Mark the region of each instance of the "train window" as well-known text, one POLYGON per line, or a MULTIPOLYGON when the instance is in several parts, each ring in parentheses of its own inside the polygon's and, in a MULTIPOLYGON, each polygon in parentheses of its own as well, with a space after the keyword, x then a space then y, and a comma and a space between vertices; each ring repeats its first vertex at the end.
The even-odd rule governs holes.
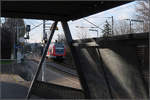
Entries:
POLYGON ((55 43, 56 48, 57 47, 61 47, 64 48, 64 44, 62 43, 55 43))

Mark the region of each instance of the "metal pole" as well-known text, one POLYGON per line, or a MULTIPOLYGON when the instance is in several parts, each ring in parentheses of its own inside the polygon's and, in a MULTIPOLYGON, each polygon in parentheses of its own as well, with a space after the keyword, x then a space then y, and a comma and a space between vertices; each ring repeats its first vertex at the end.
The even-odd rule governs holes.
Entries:
POLYGON ((72 55, 75 62, 76 67, 77 65, 77 69, 79 76, 79 77, 81 84, 83 91, 84 89, 85 97, 89 99, 90 97, 91 99, 91 97, 88 86, 85 79, 83 74, 83 70, 80 66, 80 61, 78 60, 79 58, 77 54, 76 53, 78 52, 76 52, 74 47, 72 45, 72 41, 73 41, 70 31, 67 21, 61 21, 62 26, 64 31, 67 42, 71 50, 72 55))
POLYGON ((113 29, 114 22, 113 17, 112 15, 111 19, 112 17, 112 36, 114 34, 113 29))
POLYGON ((45 59, 47 51, 48 51, 49 44, 51 43, 52 38, 54 34, 54 32, 56 28, 58 20, 57 22, 56 20, 52 26, 51 35, 50 33, 49 39, 44 50, 41 60, 39 63, 38 68, 36 72, 35 76, 34 76, 28 91, 27 98, 28 100, 30 97, 31 91, 35 81, 36 81, 39 75, 40 71, 42 67, 42 65, 45 59))
POLYGON ((143 33, 145 31, 144 28, 144 20, 143 23, 143 33))
POLYGON ((43 20, 43 41, 45 37, 45 20, 43 20))
MULTIPOLYGON (((46 63, 45 65, 45 61, 43 62, 42 73, 42 81, 46 80, 44 78, 44 77, 45 73, 44 75, 45 69, 46 65, 45 67, 46 63)), ((45 20, 43 20, 43 42, 45 38, 45 20)), ((45 44, 44 42, 44 46, 45 48, 45 44)))
POLYGON ((18 29, 18 24, 16 19, 15 18, 16 24, 16 30, 15 34, 16 32, 15 36, 16 40, 15 38, 15 57, 17 62, 17 41, 18 29))
POLYGON ((17 63, 21 63, 20 62, 18 58, 19 58, 18 55, 19 51, 20 53, 19 46, 19 41, 18 43, 19 37, 19 30, 18 19, 17 22, 17 40, 16 38, 17 42, 17 47, 16 52, 17 50, 16 54, 17 52, 16 56, 17 54, 16 59, 17 57, 16 61, 17 59, 17 63))
MULTIPOLYGON (((14 43, 15 41, 14 46, 14 59, 18 59, 16 57, 16 50, 17 38, 17 23, 15 22, 16 27, 15 28, 15 39, 14 43)), ((11 22, 11 24, 12 24, 12 23, 11 22)), ((12 25, 11 26, 12 28, 12 25)))
POLYGON ((130 22, 130 35, 131 33, 131 20, 129 20, 130 22))
POLYGON ((129 21, 129 22, 130 34, 131 32, 131 19, 123 19, 129 21))

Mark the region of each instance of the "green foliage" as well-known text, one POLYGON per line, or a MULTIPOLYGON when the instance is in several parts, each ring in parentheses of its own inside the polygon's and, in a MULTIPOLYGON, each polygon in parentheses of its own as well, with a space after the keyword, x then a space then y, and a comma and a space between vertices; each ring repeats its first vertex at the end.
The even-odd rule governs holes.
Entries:
POLYGON ((108 22, 107 19, 104 25, 104 30, 102 31, 103 35, 103 37, 107 37, 112 35, 112 31, 111 26, 108 22))
POLYGON ((11 60, 0 60, 0 64, 12 64, 14 62, 11 60))

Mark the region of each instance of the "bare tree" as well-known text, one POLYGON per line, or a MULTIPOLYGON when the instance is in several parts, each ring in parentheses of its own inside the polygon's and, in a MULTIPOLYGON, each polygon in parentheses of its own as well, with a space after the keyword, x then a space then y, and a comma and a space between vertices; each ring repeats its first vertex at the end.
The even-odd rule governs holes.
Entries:
POLYGON ((66 39, 64 34, 59 34, 57 35, 58 37, 57 41, 58 39, 58 42, 61 42, 66 43, 66 39))
MULTIPOLYGON (((137 19, 143 20, 144 22, 144 31, 150 31, 149 29, 150 19, 150 13, 149 0, 145 0, 143 1, 138 1, 137 3, 136 10, 137 14, 136 15, 137 19)), ((137 28, 138 28, 138 27, 137 26, 137 28)))
MULTIPOLYGON (((121 21, 115 21, 115 23, 114 27, 115 25, 114 30, 114 35, 116 35, 129 34, 130 32, 130 28, 129 23, 126 22, 128 21, 124 21, 120 20, 121 21)), ((132 33, 132 30, 131 31, 132 33)))
MULTIPOLYGON (((25 27, 24 20, 22 19, 6 18, 5 17, 5 21, 3 25, 2 23, 3 33, 4 31, 3 35, 4 33, 3 38, 4 39, 7 35, 6 41, 10 41, 11 40, 10 44, 11 42, 11 49, 10 49, 12 54, 13 54, 15 49, 14 48, 14 44, 15 46, 19 44, 20 44, 19 41, 19 37, 23 37, 25 33, 25 27), (17 44, 14 43, 17 41, 17 44)), ((5 44, 4 46, 6 46, 5 44)))
POLYGON ((135 8, 137 9, 135 9, 136 11, 135 18, 132 18, 136 20, 140 20, 144 21, 144 25, 143 22, 137 22, 139 21, 135 22, 137 21, 132 21, 131 26, 131 30, 130 29, 130 21, 128 20, 129 21, 125 20, 115 21, 114 30, 114 35, 129 34, 130 32, 130 30, 132 34, 133 33, 138 33, 143 32, 143 29, 145 33, 146 32, 150 31, 149 29, 150 23, 150 14, 149 1, 147 0, 143 0, 145 1, 137 1, 137 4, 135 8))
POLYGON ((10 29, 10 31, 12 31, 12 32, 17 32, 19 37, 23 37, 25 35, 25 24, 24 24, 24 20, 23 19, 6 18, 6 20, 4 24, 4 27, 8 27, 10 29), (16 28, 16 27, 18 27, 16 28), (19 28, 17 29, 17 28, 19 28), (17 31, 18 31, 18 32, 17 31))
POLYGON ((78 38, 81 39, 85 39, 90 37, 90 36, 86 29, 84 28, 79 28, 77 35, 78 38))

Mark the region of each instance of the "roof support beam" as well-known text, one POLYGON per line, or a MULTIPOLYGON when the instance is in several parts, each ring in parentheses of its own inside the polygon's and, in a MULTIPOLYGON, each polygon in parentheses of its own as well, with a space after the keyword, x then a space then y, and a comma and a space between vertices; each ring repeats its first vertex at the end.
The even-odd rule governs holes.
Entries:
MULTIPOLYGON (((97 64, 98 60, 98 56, 95 57, 97 58, 95 61, 91 56, 87 50, 87 49, 73 46, 73 41, 69 28, 67 21, 61 21, 63 29, 64 29, 64 34, 65 32, 66 39, 70 48, 72 54, 76 67, 79 77, 81 85, 85 95, 85 98, 89 99, 102 98, 111 98, 111 96, 104 76, 103 71, 101 64, 97 64), (105 90, 105 95, 104 93, 105 90), (98 71, 99 70, 101 71, 98 71)), ((98 53, 94 52, 95 55, 98 55, 96 54, 98 53)))
POLYGON ((28 91, 27 98, 28 99, 29 99, 32 91, 32 88, 40 73, 40 71, 42 67, 42 65, 46 57, 46 56, 48 49, 49 46, 51 42, 52 38, 54 34, 55 28, 56 30, 57 22, 58 21, 55 21, 52 26, 52 28, 50 36, 45 48, 40 62, 39 63, 38 68, 36 72, 35 76, 34 76, 28 91))
POLYGON ((88 87, 85 79, 83 74, 83 70, 80 66, 79 58, 78 57, 77 52, 76 52, 74 47, 72 45, 72 41, 73 41, 70 31, 67 21, 61 21, 61 22, 64 32, 66 39, 71 51, 73 58, 75 62, 76 67, 77 65, 77 69, 79 76, 80 82, 83 90, 84 90, 85 95, 86 96, 84 97, 89 99, 90 97, 90 95, 88 87))

